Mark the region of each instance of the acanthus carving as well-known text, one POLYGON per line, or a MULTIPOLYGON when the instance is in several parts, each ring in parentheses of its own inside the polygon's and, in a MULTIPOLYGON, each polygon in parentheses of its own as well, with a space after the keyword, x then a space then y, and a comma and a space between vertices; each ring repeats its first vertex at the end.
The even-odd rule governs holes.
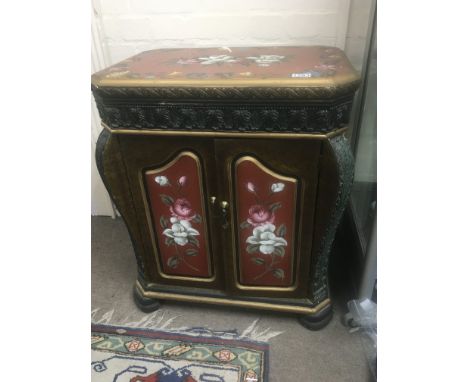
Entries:
POLYGON ((329 141, 336 159, 338 170, 338 189, 333 210, 326 229, 325 234, 321 240, 319 252, 314 264, 310 292, 312 303, 317 304, 329 297, 328 278, 328 262, 331 249, 339 223, 346 207, 351 191, 354 175, 354 160, 350 145, 344 135, 340 135, 333 138, 329 141))
POLYGON ((321 105, 305 105, 289 104, 283 105, 248 104, 244 105, 216 104, 207 105, 195 104, 129 104, 123 103, 107 104, 98 99, 98 108, 101 118, 106 125, 113 129, 126 129, 189 130, 210 131, 221 132, 225 131, 234 132, 254 132, 258 131, 275 132, 299 132, 324 133, 340 127, 348 122, 352 101, 348 99, 335 104, 321 105))

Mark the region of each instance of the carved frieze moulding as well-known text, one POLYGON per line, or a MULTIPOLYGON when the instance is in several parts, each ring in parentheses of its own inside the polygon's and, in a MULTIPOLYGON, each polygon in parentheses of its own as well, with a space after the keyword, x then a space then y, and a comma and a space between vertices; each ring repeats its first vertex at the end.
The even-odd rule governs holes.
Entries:
POLYGON ((349 98, 338 102, 319 105, 308 104, 304 105, 292 104, 238 104, 232 105, 228 103, 220 104, 213 103, 209 104, 183 103, 172 104, 162 103, 141 103, 97 102, 98 109, 103 122, 112 129, 140 129, 203 131, 222 132, 300 132, 325 133, 342 126, 348 123, 353 99, 349 98))

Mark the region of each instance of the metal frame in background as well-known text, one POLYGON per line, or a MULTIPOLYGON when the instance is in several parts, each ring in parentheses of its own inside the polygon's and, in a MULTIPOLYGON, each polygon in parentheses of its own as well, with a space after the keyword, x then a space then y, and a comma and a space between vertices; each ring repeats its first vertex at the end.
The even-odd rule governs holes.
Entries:
MULTIPOLYGON (((377 254, 376 242, 377 228, 377 211, 375 214, 372 224, 372 229, 369 238, 365 239, 357 224, 355 210, 352 198, 351 197, 347 212, 348 217, 348 221, 351 226, 351 235, 356 242, 357 260, 360 270, 358 276, 360 276, 356 283, 357 294, 359 299, 372 298, 377 276, 376 272, 377 254), (367 240, 367 246, 363 244, 367 240)), ((362 84, 355 97, 353 110, 351 114, 349 136, 352 150, 355 157, 357 152, 358 142, 360 132, 368 86, 368 74, 370 63, 372 59, 372 48, 377 37, 377 8, 376 1, 373 1, 369 21, 369 31, 364 56, 364 61, 361 73, 362 84)))

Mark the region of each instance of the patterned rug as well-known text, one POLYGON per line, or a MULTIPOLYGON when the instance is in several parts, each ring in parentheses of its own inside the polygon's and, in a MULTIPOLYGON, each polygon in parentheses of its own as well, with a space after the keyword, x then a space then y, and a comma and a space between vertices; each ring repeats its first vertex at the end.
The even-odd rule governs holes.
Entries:
POLYGON ((221 338, 221 336, 209 335, 206 330, 200 329, 178 333, 134 328, 103 325, 92 325, 91 345, 92 349, 92 382, 237 382, 266 382, 268 367, 268 343, 261 342, 221 338))

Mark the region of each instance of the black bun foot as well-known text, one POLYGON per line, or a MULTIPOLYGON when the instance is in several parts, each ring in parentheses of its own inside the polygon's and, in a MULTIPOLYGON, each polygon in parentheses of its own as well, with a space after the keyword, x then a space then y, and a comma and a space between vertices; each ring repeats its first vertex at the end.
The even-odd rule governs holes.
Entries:
POLYGON ((331 320, 333 316, 333 311, 331 305, 315 314, 303 315, 299 317, 299 322, 306 328, 314 331, 319 330, 326 326, 331 320))
POLYGON ((160 302, 157 300, 143 296, 140 291, 135 285, 133 290, 133 294, 134 300, 136 304, 140 310, 146 313, 150 313, 155 311, 159 309, 160 307, 160 302))

